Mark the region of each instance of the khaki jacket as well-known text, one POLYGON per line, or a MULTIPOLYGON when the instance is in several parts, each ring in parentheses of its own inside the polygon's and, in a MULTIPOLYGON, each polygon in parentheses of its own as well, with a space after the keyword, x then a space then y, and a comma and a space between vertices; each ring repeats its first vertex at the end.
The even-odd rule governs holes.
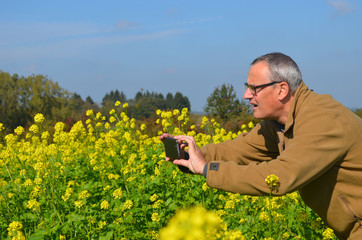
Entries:
POLYGON ((335 232, 340 239, 357 239, 356 234, 362 238, 362 179, 362 119, 328 95, 320 95, 308 89, 303 81, 296 92, 286 124, 284 133, 278 128, 274 121, 264 120, 245 136, 241 135, 234 140, 230 140, 217 144, 208 144, 201 149, 208 163, 206 177, 208 186, 228 191, 251 195, 268 195, 270 190, 265 181, 267 175, 276 174, 279 178, 280 185, 276 195, 282 195, 299 190, 302 198, 308 206, 312 208, 335 232))

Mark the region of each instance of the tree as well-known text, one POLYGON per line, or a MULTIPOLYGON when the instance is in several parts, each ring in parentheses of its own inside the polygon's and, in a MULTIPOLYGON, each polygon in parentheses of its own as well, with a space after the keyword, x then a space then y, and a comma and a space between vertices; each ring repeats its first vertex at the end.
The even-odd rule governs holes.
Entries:
POLYGON ((93 105, 94 104, 85 104, 79 94, 75 93, 71 93, 60 87, 57 82, 54 82, 46 76, 40 75, 31 75, 27 77, 20 77, 16 74, 13 75, 0 71, 0 122, 3 123, 8 130, 12 130, 19 126, 27 127, 33 122, 33 117, 38 113, 42 113, 48 122, 60 121, 64 121, 70 118, 75 121, 80 120, 86 106, 93 105))
POLYGON ((191 105, 189 99, 185 96, 183 96, 180 92, 176 92, 175 96, 174 97, 172 102, 173 102, 172 108, 175 109, 177 109, 181 111, 183 108, 187 108, 190 112, 191 110, 191 105))
POLYGON ((95 104, 94 103, 93 99, 89 96, 87 96, 85 102, 91 105, 95 104))
POLYGON ((101 105, 103 105, 102 106, 101 110, 102 114, 108 114, 110 110, 115 108, 115 102, 120 101, 121 103, 125 103, 127 101, 126 96, 123 92, 123 91, 120 92, 117 90, 114 91, 112 90, 103 97, 101 105))
POLYGON ((27 121, 30 120, 30 116, 25 109, 25 107, 20 104, 22 98, 19 94, 20 89, 18 83, 20 80, 19 76, 16 73, 12 76, 8 73, 0 71, 0 87, 1 85, 0 92, 0 122, 8 129, 13 129, 20 125, 24 126, 27 121))
POLYGON ((164 97, 162 94, 153 92, 151 93, 147 91, 143 93, 143 89, 142 91, 137 92, 134 99, 132 106, 129 111, 132 117, 137 118, 148 118, 152 116, 158 108, 159 109, 165 109, 165 105, 166 105, 164 97))
POLYGON ((218 116, 221 120, 226 121, 230 119, 235 116, 240 115, 240 113, 244 112, 248 113, 249 108, 244 101, 239 101, 236 96, 236 94, 232 85, 226 85, 225 83, 220 87, 216 87, 212 94, 207 98, 207 104, 203 111, 214 116, 218 116))
POLYGON ((172 93, 168 93, 166 96, 166 100, 165 98, 166 104, 166 109, 172 109, 173 105, 173 97, 172 93))
POLYGON ((115 105, 113 104, 117 101, 124 102, 128 101, 126 99, 126 95, 122 92, 124 91, 119 92, 118 90, 113 91, 113 90, 109 93, 108 93, 103 97, 101 105, 104 106, 115 105))
POLYGON ((354 112, 355 114, 362 118, 362 108, 358 108, 360 109, 356 109, 354 112))

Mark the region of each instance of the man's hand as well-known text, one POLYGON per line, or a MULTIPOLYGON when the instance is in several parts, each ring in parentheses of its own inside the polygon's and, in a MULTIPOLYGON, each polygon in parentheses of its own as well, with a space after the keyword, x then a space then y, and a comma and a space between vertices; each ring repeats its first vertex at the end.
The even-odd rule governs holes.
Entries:
POLYGON ((191 171, 196 174, 198 174, 202 175, 205 164, 207 163, 202 153, 198 147, 197 146, 194 137, 190 136, 181 135, 173 137, 178 140, 181 148, 183 150, 187 145, 189 148, 188 152, 189 154, 189 160, 182 159, 178 159, 173 161, 174 164, 187 167, 191 171))

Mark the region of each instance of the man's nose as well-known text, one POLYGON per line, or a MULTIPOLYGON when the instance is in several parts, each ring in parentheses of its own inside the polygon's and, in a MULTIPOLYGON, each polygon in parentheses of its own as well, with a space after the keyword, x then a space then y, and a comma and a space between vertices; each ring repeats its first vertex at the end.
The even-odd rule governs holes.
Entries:
POLYGON ((248 88, 247 88, 244 93, 243 98, 246 100, 251 99, 253 96, 253 94, 252 94, 250 89, 248 88))

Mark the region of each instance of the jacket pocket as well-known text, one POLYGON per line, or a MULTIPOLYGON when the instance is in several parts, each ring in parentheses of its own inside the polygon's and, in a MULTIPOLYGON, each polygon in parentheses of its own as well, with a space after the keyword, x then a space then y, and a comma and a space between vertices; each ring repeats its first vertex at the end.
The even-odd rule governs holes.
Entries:
POLYGON ((338 194, 337 197, 342 204, 344 206, 347 213, 351 218, 359 222, 361 222, 362 220, 360 216, 359 217, 355 211, 354 211, 352 207, 349 203, 342 195, 338 194))

